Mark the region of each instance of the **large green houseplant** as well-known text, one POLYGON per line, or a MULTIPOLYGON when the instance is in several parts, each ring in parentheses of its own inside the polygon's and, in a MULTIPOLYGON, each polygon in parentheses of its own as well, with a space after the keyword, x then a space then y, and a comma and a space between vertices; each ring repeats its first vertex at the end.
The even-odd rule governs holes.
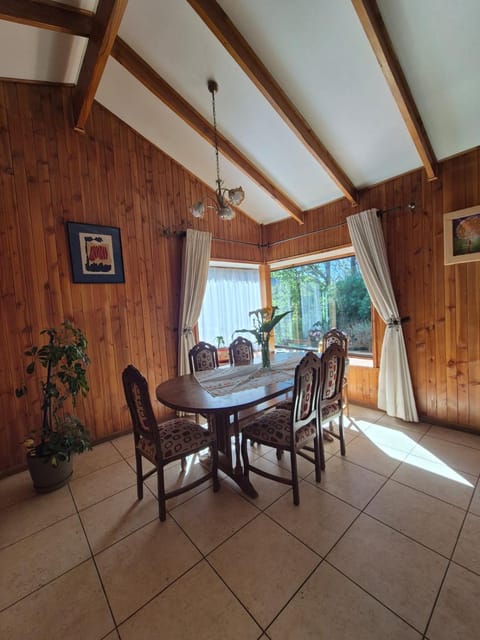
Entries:
MULTIPOLYGON (((40 367, 45 371, 40 380, 42 417, 40 427, 32 429, 24 443, 27 450, 27 461, 36 491, 45 492, 58 488, 67 482, 72 472, 71 457, 73 453, 80 453, 92 448, 90 434, 78 418, 65 410, 65 403, 71 400, 71 406, 75 408, 78 395, 85 397, 89 389, 86 373, 90 361, 87 352, 88 343, 82 331, 69 321, 65 321, 59 327, 43 329, 39 334, 49 339, 41 346, 33 346, 24 353, 30 360, 25 370, 28 376, 35 375, 40 367)), ((27 394, 27 387, 25 383, 15 391, 18 398, 27 394)))

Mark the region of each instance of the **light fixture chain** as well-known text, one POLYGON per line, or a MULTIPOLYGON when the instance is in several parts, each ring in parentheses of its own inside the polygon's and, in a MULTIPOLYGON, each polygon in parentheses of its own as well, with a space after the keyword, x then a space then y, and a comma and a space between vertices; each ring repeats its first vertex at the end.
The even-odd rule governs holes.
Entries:
POLYGON ((217 185, 218 194, 221 196, 221 184, 219 168, 219 156, 218 145, 217 128, 216 119, 215 96, 215 90, 212 90, 212 107, 213 115, 214 137, 214 141, 216 160, 217 185))

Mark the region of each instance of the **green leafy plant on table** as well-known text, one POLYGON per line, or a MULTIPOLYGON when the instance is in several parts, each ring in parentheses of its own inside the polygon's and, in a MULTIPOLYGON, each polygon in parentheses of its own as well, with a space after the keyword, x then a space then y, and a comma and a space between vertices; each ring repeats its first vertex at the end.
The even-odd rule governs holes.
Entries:
POLYGON ((255 336, 256 341, 261 348, 262 360, 262 367, 266 368, 270 367, 270 357, 269 342, 272 330, 283 318, 291 312, 291 310, 277 314, 277 306, 262 308, 249 312, 249 317, 252 317, 253 329, 239 329, 233 333, 249 333, 255 336))
MULTIPOLYGON (((75 409, 78 395, 85 397, 89 390, 86 374, 90 362, 87 352, 88 343, 82 331, 69 321, 64 321, 59 327, 43 329, 39 334, 48 338, 48 342, 40 346, 34 345, 23 354, 31 359, 26 368, 27 376, 33 376, 40 367, 46 372, 40 380, 42 418, 40 427, 32 429, 24 442, 27 452, 27 458, 40 458, 51 466, 56 467, 63 462, 69 462, 73 453, 81 453, 92 448, 90 434, 79 419, 64 410, 65 403, 69 400, 75 409)), ((16 389, 16 396, 20 398, 28 393, 26 383, 16 389)))

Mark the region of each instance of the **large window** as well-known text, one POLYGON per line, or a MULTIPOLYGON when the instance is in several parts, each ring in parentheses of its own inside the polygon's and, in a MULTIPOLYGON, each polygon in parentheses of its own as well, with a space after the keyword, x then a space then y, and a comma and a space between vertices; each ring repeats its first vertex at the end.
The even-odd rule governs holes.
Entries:
POLYGON ((275 328, 275 342, 278 346, 294 348, 316 348, 323 333, 331 327, 335 327, 347 333, 350 339, 349 351, 370 356, 372 351, 371 303, 361 275, 355 255, 341 258, 276 270, 271 272, 272 302, 282 311, 291 309, 292 313, 286 316, 275 328))
POLYGON ((243 328, 251 328, 252 322, 248 312, 257 309, 261 306, 261 302, 258 267, 251 268, 223 267, 211 266, 209 270, 206 291, 198 324, 199 336, 201 340, 217 345, 217 337, 222 336, 226 347, 231 343, 233 331, 243 328))

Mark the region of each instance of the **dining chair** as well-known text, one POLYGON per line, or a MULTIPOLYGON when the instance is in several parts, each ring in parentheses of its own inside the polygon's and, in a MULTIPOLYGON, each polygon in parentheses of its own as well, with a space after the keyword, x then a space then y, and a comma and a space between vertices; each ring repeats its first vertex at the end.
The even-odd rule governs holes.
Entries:
POLYGON ((296 456, 299 455, 313 463, 315 467, 315 478, 318 483, 321 479, 321 469, 324 465, 324 451, 320 436, 320 426, 318 406, 322 370, 321 359, 312 351, 305 355, 297 366, 295 372, 292 406, 290 411, 283 409, 274 409, 243 427, 241 449, 245 477, 248 482, 250 471, 272 480, 292 486, 294 504, 299 505, 299 493, 297 463, 296 456), (289 478, 272 474, 250 463, 247 448, 248 439, 290 454, 291 470, 289 478), (313 459, 303 448, 312 443, 313 459))
POLYGON ((201 341, 189 350, 189 359, 190 371, 191 373, 218 368, 219 366, 217 347, 206 342, 201 341))
POLYGON ((320 391, 320 429, 323 434, 323 424, 328 422, 328 434, 332 437, 340 441, 340 452, 343 457, 346 451, 343 424, 343 414, 344 408, 343 393, 343 389, 345 378, 345 370, 346 356, 345 345, 336 342, 332 342, 321 355, 322 373, 322 385, 320 391), (338 426, 336 429, 334 419, 338 419, 338 426))
POLYGON ((345 370, 342 390, 342 394, 346 415, 349 416, 348 387, 348 370, 349 366, 348 351, 348 335, 336 328, 332 328, 324 333, 320 342, 320 350, 322 353, 332 344, 337 344, 344 349, 346 358, 345 363, 345 370))
POLYGON ((218 453, 215 433, 203 428, 193 421, 186 418, 174 418, 158 424, 152 408, 147 381, 133 365, 128 365, 123 372, 122 378, 126 400, 132 419, 135 450, 137 486, 137 496, 140 501, 143 497, 143 482, 156 471, 159 509, 159 519, 163 522, 166 518, 166 500, 187 491, 212 478, 214 492, 219 491, 218 468, 218 453), (166 491, 164 471, 165 465, 196 453, 208 447, 211 452, 211 468, 201 477, 175 490, 166 491), (143 474, 142 463, 143 456, 155 467, 151 470, 143 474))
POLYGON ((253 345, 251 341, 243 337, 240 336, 233 340, 229 346, 229 357, 230 365, 240 365, 251 364, 254 358, 253 345))

